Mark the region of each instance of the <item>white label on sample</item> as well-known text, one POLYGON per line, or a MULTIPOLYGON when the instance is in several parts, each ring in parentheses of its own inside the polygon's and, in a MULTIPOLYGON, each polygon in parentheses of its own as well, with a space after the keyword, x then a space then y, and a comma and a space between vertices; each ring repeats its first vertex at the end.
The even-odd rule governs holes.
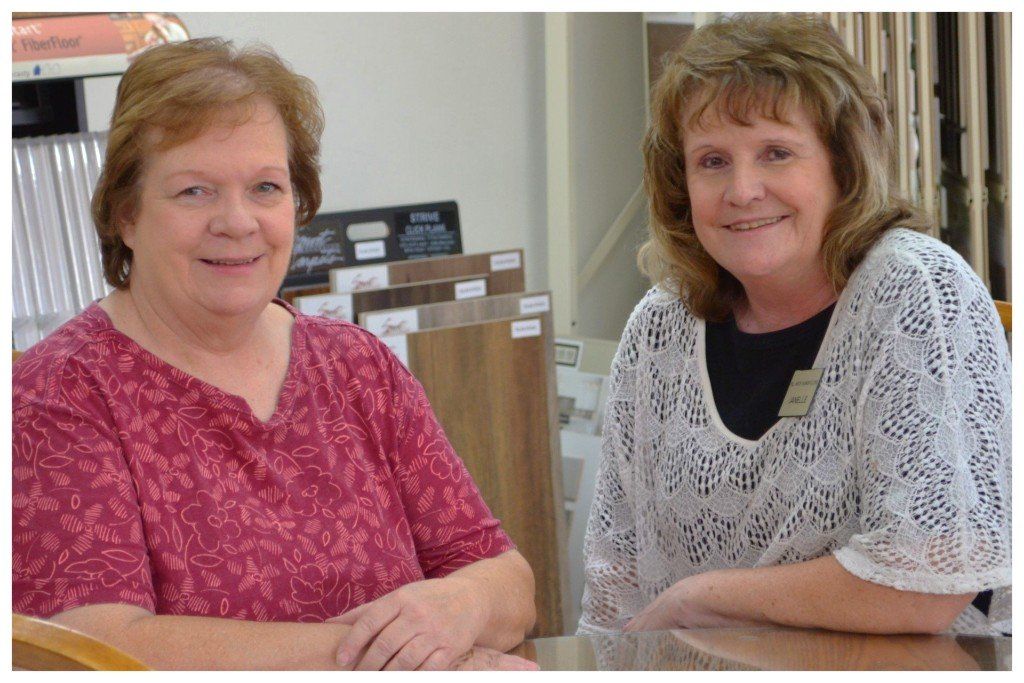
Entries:
POLYGON ((325 294, 321 295, 300 296, 295 298, 294 304, 302 313, 353 322, 353 302, 351 294, 325 294))
POLYGON ((366 260, 376 258, 383 258, 385 255, 385 244, 384 240, 368 240, 355 243, 355 256, 356 260, 366 260))
POLYGON ((455 299, 458 300, 486 296, 487 292, 486 287, 487 282, 486 279, 477 279, 455 283, 455 299))
POLYGON ((407 338, 404 334, 382 338, 382 340, 391 350, 400 361, 408 368, 408 347, 407 338))
POLYGON ((373 334, 379 337, 402 335, 414 332, 419 330, 418 321, 418 310, 414 308, 408 309, 399 309, 369 314, 364 317, 365 328, 373 334))
POLYGON ((550 296, 545 294, 520 299, 519 306, 520 315, 525 315, 546 312, 550 310, 550 296))
POLYGON ((491 255, 490 260, 491 271, 497 271, 521 268, 521 263, 520 252, 514 251, 491 255))
POLYGON ((511 324, 511 335, 513 339, 541 336, 541 319, 530 319, 528 320, 513 321, 511 324))
POLYGON ((331 292, 340 293, 383 288, 389 286, 389 273, 387 265, 378 265, 376 266, 355 267, 332 269, 330 273, 331 292))

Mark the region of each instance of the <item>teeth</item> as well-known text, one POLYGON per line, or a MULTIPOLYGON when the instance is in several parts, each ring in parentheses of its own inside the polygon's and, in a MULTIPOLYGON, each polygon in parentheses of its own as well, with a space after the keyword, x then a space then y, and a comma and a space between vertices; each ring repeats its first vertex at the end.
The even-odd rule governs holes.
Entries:
POLYGON ((776 217, 768 218, 746 223, 737 223, 729 225, 729 229, 736 231, 744 231, 749 230, 773 223, 774 223, 782 219, 782 215, 776 217))
POLYGON ((220 265, 240 265, 250 263, 256 260, 259 257, 254 257, 249 259, 235 259, 227 260, 203 259, 209 263, 220 265))

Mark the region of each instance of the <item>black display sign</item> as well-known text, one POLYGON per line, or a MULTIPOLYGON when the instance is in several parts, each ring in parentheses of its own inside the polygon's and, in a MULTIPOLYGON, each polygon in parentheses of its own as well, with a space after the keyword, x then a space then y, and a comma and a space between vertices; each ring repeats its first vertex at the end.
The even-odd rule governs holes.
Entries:
POLYGON ((463 253, 458 208, 456 201, 397 206, 318 214, 311 223, 299 229, 296 234, 291 263, 283 287, 301 287, 328 283, 331 268, 405 260, 463 253), (387 236, 354 241, 348 237, 349 227, 358 224, 383 222, 387 227, 387 236))

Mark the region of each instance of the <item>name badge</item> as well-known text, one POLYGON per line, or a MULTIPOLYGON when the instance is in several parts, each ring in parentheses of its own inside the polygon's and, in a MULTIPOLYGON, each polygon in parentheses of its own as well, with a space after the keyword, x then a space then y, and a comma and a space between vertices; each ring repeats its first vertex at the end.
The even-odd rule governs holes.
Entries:
POLYGON ((781 417, 792 417, 803 416, 808 413, 823 374, 823 369, 810 369, 795 371, 777 416, 781 417))

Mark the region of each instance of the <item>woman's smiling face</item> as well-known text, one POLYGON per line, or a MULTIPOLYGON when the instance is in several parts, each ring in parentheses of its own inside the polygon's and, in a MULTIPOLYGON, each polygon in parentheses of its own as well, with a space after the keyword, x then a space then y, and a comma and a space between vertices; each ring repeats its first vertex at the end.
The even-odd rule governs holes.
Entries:
POLYGON ((251 117, 239 124, 215 125, 198 137, 165 151, 152 151, 147 155, 140 185, 137 214, 122 229, 122 238, 133 251, 131 288, 135 296, 151 296, 180 316, 257 314, 267 306, 280 285, 289 264, 295 225, 295 208, 289 171, 287 132, 274 106, 261 98, 256 104, 251 117))
MULTIPOLYGON (((699 241, 713 259, 742 283, 749 296, 750 288, 790 286, 800 282, 819 282, 823 267, 820 253, 826 222, 838 200, 839 190, 833 175, 831 155, 819 136, 815 125, 802 107, 789 106, 784 122, 755 115, 746 126, 728 118, 711 105, 696 123, 684 126, 683 145, 687 186, 691 205, 692 219, 699 241)), ((685 112, 684 122, 691 117, 685 112)))

